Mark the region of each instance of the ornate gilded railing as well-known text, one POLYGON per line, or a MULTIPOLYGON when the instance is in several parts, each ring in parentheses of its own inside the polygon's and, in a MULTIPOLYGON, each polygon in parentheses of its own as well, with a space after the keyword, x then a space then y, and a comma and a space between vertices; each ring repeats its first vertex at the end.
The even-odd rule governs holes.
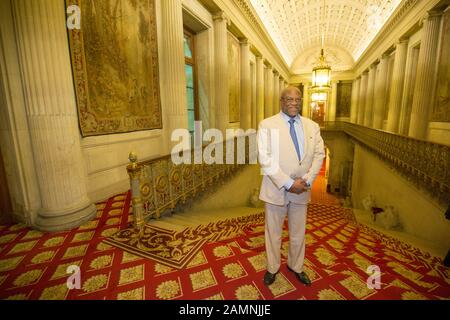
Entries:
POLYGON ((133 151, 129 156, 130 163, 127 168, 130 179, 133 213, 133 225, 141 231, 147 219, 154 218, 160 218, 161 214, 167 210, 173 211, 178 204, 184 204, 189 199, 200 193, 215 182, 224 178, 250 162, 255 155, 249 153, 249 139, 256 139, 253 134, 251 138, 233 138, 233 151, 230 147, 230 141, 219 143, 223 149, 223 164, 217 163, 209 164, 203 163, 195 165, 194 150, 187 151, 190 155, 190 164, 183 163, 177 165, 173 163, 171 155, 161 157, 141 162, 138 162, 137 156, 133 151), (234 156, 233 164, 226 164, 227 156, 231 152, 234 156), (237 161, 238 157, 237 147, 245 145, 245 149, 241 148, 241 161, 237 161))
POLYGON ((416 139, 366 127, 346 122, 335 122, 333 123, 326 123, 322 130, 324 137, 331 131, 342 131, 351 137, 358 143, 370 151, 376 154, 379 158, 393 166, 395 170, 420 189, 426 192, 446 208, 450 202, 450 147, 445 145, 435 143, 416 139))

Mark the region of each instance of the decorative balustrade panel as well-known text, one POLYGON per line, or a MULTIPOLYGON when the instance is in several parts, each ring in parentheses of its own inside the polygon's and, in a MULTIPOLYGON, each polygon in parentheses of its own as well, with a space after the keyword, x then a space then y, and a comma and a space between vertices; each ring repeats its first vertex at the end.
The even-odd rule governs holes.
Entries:
POLYGON ((322 130, 325 140, 327 135, 333 131, 342 131, 351 137, 358 143, 377 155, 379 158, 393 166, 394 169, 420 189, 425 191, 439 202, 446 207, 450 202, 450 147, 448 146, 390 133, 346 122, 327 123, 322 130))
MULTIPOLYGON (((212 161, 216 154, 213 152, 212 157, 204 156, 208 163, 194 164, 194 151, 191 152, 191 164, 185 163, 177 165, 173 163, 170 155, 156 159, 143 162, 137 162, 137 156, 133 153, 129 154, 131 163, 127 168, 130 178, 134 220, 134 225, 140 230, 148 218, 159 218, 164 211, 169 210, 174 210, 179 203, 183 204, 188 200, 206 189, 217 181, 229 175, 247 163, 239 164, 236 163, 237 155, 236 148, 236 137, 233 144, 220 143, 220 147, 223 148, 223 155, 219 152, 217 156, 219 160, 223 156, 222 161, 212 161), (235 150, 230 150, 235 155, 233 164, 226 164, 226 152, 232 145, 235 150)), ((248 137, 245 141, 245 157, 248 161, 248 137)), ((213 150, 212 146, 207 146, 202 150, 213 150)))

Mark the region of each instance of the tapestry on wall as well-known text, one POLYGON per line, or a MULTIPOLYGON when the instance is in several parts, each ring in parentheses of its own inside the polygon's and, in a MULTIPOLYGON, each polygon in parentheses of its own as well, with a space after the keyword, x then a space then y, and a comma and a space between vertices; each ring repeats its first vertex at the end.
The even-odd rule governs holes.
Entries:
POLYGON ((81 10, 81 29, 69 30, 70 49, 76 94, 79 120, 82 136, 90 136, 162 128, 162 122, 159 91, 158 59, 156 21, 154 0, 66 0, 68 5, 78 5, 81 10))
POLYGON ((349 82, 342 82, 338 83, 337 90, 337 100, 336 117, 349 117, 350 115, 351 96, 352 92, 352 83, 351 81, 349 82))
POLYGON ((239 42, 235 37, 228 33, 228 52, 229 92, 229 122, 231 123, 240 122, 240 46, 239 42))
POLYGON ((439 56, 438 78, 436 92, 436 98, 434 108, 431 119, 432 121, 443 122, 450 122, 450 100, 449 96, 450 92, 450 65, 449 61, 450 57, 450 11, 447 10, 442 17, 443 21, 443 26, 441 36, 441 48, 439 56))

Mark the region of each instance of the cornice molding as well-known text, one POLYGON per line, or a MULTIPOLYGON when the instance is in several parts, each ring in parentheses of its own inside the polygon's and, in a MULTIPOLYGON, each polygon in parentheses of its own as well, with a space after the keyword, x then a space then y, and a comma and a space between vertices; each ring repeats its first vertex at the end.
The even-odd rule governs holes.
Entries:
MULTIPOLYGON (((359 58, 356 62, 353 68, 355 72, 370 65, 373 61, 368 61, 375 52, 384 46, 388 46, 380 56, 390 50, 397 41, 405 37, 409 37, 412 31, 417 31, 422 20, 430 14, 434 14, 437 12, 442 13, 442 9, 438 10, 431 10, 436 6, 437 6, 440 0, 434 0, 430 1, 422 0, 406 0, 400 5, 386 23, 372 42, 359 58), (401 26, 401 24, 420 4, 420 12, 424 13, 420 16, 418 18, 416 13, 410 17, 409 23, 405 26, 401 26), (387 39, 393 34, 393 30, 398 31, 399 32, 398 36, 392 43, 386 44, 387 39)), ((374 59, 381 58, 379 57, 375 57, 374 59)))
POLYGON ((359 69, 361 62, 365 60, 374 50, 378 48, 390 33, 396 28, 398 24, 411 10, 415 5, 422 0, 407 0, 401 4, 401 5, 396 11, 389 19, 369 46, 361 55, 355 64, 354 69, 359 69))
MULTIPOLYGON (((275 60, 270 62, 271 65, 282 74, 284 78, 290 78, 291 74, 289 66, 287 65, 277 47, 264 27, 262 22, 259 18, 248 0, 213 0, 219 8, 224 11, 227 12, 226 8, 230 6, 230 4, 234 5, 237 10, 243 15, 250 28, 254 31, 256 36, 260 39, 272 55, 264 58, 266 59, 275 60)), ((255 41, 251 42, 260 53, 264 51, 257 47, 255 41)), ((251 35, 245 35, 252 40, 251 35)))

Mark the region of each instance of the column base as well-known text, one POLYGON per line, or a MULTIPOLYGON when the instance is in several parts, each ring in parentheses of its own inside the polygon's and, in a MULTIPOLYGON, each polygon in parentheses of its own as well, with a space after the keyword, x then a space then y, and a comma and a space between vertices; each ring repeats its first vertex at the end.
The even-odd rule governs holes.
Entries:
POLYGON ((90 204, 86 207, 72 212, 66 213, 59 215, 43 215, 40 211, 37 217, 33 226, 34 227, 41 231, 48 232, 52 232, 67 231, 76 228, 92 219, 96 216, 97 210, 95 204, 90 204))

